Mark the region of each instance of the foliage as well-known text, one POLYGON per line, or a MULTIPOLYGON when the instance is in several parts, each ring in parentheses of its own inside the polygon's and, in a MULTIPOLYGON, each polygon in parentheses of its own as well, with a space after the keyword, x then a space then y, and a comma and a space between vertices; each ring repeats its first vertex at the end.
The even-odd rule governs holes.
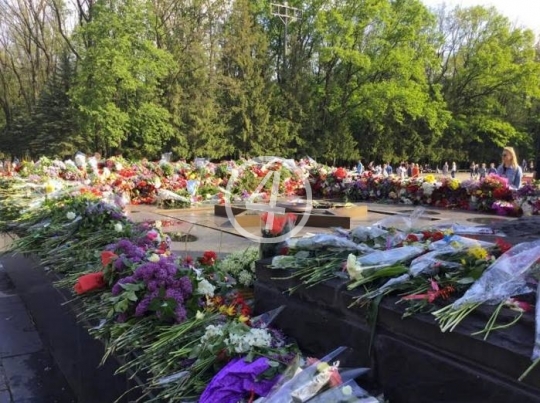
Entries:
POLYGON ((173 60, 170 54, 156 47, 152 40, 150 23, 154 20, 146 2, 136 0, 115 1, 117 2, 97 1, 92 9, 92 20, 77 31, 76 36, 92 44, 80 50, 82 59, 79 65, 76 83, 70 94, 80 113, 81 128, 96 150, 120 149, 125 146, 136 156, 155 155, 160 151, 165 141, 172 136, 169 111, 160 104, 160 81, 171 71, 173 60))
POLYGON ((7 11, 0 16, 0 23, 7 28, 0 33, 0 151, 18 157, 71 154, 78 149, 110 155, 119 151, 134 157, 157 157, 167 150, 182 158, 208 157, 213 159, 274 154, 293 158, 307 155, 332 164, 349 164, 359 158, 381 162, 416 161, 442 165, 444 160, 496 161, 501 145, 515 145, 521 158, 533 159, 539 143, 538 100, 540 94, 538 49, 532 31, 516 27, 493 8, 478 7, 429 10, 418 0, 366 0, 362 1, 292 0, 287 4, 302 10, 302 17, 288 22, 285 48, 285 24, 273 14, 267 1, 227 0, 157 0, 83 1, 75 19, 70 17, 66 0, 36 0, 37 13, 32 12, 30 3, 0 0, 7 11), (68 29, 72 20, 79 21, 73 29, 68 29))

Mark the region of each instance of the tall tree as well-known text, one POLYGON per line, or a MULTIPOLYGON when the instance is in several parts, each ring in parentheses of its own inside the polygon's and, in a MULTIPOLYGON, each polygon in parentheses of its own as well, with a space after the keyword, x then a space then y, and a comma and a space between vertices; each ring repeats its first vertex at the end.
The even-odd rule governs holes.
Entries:
POLYGON ((218 100, 220 85, 220 73, 216 66, 220 51, 219 46, 223 22, 228 14, 228 1, 224 0, 209 1, 203 0, 186 1, 170 0, 156 1, 154 5, 158 17, 157 34, 157 44, 172 54, 175 60, 173 72, 167 77, 165 89, 165 102, 172 116, 175 133, 167 144, 178 155, 190 158, 201 156, 212 158, 218 158, 232 154, 233 147, 226 135, 226 113, 221 107, 218 100))
POLYGON ((173 135, 170 112, 159 102, 162 91, 160 85, 161 81, 172 70, 173 60, 169 53, 156 47, 154 33, 151 28, 154 17, 146 1, 140 0, 100 0, 92 5, 89 21, 77 29, 76 36, 80 43, 78 52, 81 59, 78 66, 77 80, 70 93, 73 101, 79 110, 80 128, 88 140, 87 147, 107 154, 117 148, 135 157, 148 156, 157 156, 165 144, 173 135))
POLYGON ((29 146, 33 156, 46 155, 61 157, 74 154, 80 147, 84 147, 84 139, 80 135, 77 124, 77 116, 68 95, 74 80, 74 62, 71 56, 66 52, 62 56, 55 72, 42 92, 25 131, 33 134, 29 140, 29 146))
POLYGON ((220 65, 223 76, 223 103, 230 111, 230 118, 229 123, 230 133, 234 146, 240 155, 252 154, 257 155, 279 154, 290 156, 294 151, 291 147, 294 134, 287 120, 280 117, 275 111, 277 102, 275 98, 277 89, 271 78, 274 72, 269 62, 266 37, 260 28, 256 23, 255 16, 248 0, 236 0, 224 30, 222 57, 220 65))
POLYGON ((496 9, 482 7, 462 8, 458 7, 452 10, 440 9, 437 14, 439 21, 438 28, 441 39, 439 54, 441 69, 439 74, 434 76, 434 82, 442 85, 444 97, 452 114, 452 120, 441 143, 441 147, 452 151, 463 159, 478 159, 487 160, 497 157, 500 147, 510 144, 516 146, 524 145, 530 142, 530 136, 525 132, 527 115, 526 110, 531 106, 531 101, 539 95, 540 85, 539 63, 535 61, 534 38, 532 31, 514 27, 507 18, 497 13, 496 9))

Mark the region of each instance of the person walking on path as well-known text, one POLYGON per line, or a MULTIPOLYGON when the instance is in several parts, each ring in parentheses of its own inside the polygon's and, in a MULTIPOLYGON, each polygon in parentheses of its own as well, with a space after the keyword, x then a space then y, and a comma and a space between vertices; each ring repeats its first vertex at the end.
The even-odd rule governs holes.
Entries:
POLYGON ((443 166, 443 176, 447 176, 449 172, 449 166, 448 162, 445 162, 443 166))
POLYGON ((452 162, 451 175, 452 178, 455 178, 457 170, 457 167, 456 162, 452 162))

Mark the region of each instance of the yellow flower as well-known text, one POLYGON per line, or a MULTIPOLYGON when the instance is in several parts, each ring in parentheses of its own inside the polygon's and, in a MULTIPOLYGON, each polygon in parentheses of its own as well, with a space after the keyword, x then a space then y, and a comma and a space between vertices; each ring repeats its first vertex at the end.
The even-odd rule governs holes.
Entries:
POLYGON ((53 182, 51 181, 47 181, 45 184, 45 191, 48 195, 49 194, 55 191, 55 186, 53 182))
POLYGON ((436 181, 436 179, 434 175, 433 174, 429 174, 424 177, 424 181, 430 183, 435 183, 436 181))
POLYGON ((250 316, 240 315, 238 319, 241 323, 245 323, 245 322, 249 321, 250 317, 248 317, 250 316))
POLYGON ((234 316, 235 312, 235 307, 231 305, 232 306, 221 306, 219 309, 220 312, 228 316, 234 316))
POLYGON ((474 248, 469 249, 468 254, 477 260, 483 260, 487 258, 488 256, 488 252, 483 248, 479 246, 472 247, 474 248))
POLYGON ((318 364, 317 367, 318 372, 322 372, 321 373, 326 371, 330 368, 329 364, 325 362, 322 362, 318 364))
POLYGON ((458 189, 460 185, 460 181, 457 179, 451 179, 448 184, 448 187, 452 190, 456 190, 458 189))

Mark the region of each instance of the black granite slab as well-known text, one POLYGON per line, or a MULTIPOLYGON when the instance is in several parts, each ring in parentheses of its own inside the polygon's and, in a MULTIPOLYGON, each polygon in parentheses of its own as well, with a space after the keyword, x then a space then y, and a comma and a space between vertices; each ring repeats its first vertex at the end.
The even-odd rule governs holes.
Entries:
POLYGON ((266 267, 267 261, 260 261, 257 266, 257 281, 255 285, 255 307, 257 312, 263 312, 285 304, 285 309, 276 320, 276 324, 297 340, 303 350, 316 356, 322 356, 337 346, 344 345, 354 349, 352 366, 370 366, 374 369, 373 380, 380 386, 391 403, 421 403, 425 402, 466 403, 540 402, 540 369, 535 369, 522 383, 516 380, 529 365, 534 341, 534 318, 528 314, 513 327, 495 332, 485 341, 480 336, 470 336, 473 332, 483 329, 492 311, 487 306, 465 319, 457 329, 449 333, 442 333, 431 314, 422 314, 402 319, 405 307, 396 304, 398 298, 388 297, 381 302, 375 328, 367 318, 371 311, 367 306, 348 308, 354 297, 362 293, 358 290, 348 291, 343 280, 333 280, 311 288, 302 287, 290 296, 285 290, 299 283, 294 279, 280 280, 279 277, 290 277, 291 272, 284 270, 273 270, 266 267), (374 328, 374 345, 370 351, 370 338, 374 328))
MULTIPOLYGON (((124 375, 114 375, 120 364, 113 357, 100 366, 104 351, 103 344, 91 336, 84 324, 77 321, 74 304, 65 304, 72 298, 69 290, 59 290, 53 286, 54 278, 46 273, 36 260, 19 256, 4 256, 1 261, 8 275, 17 288, 18 292, 32 316, 35 327, 70 386, 76 396, 79 403, 111 403, 138 384, 124 375)), ((138 396, 135 391, 126 395, 120 402, 134 401, 138 396)), ((23 320, 17 312, 13 320, 23 320)), ((40 358, 31 356, 24 359, 30 360, 40 358)), ((28 343, 34 342, 29 339, 28 343)))

